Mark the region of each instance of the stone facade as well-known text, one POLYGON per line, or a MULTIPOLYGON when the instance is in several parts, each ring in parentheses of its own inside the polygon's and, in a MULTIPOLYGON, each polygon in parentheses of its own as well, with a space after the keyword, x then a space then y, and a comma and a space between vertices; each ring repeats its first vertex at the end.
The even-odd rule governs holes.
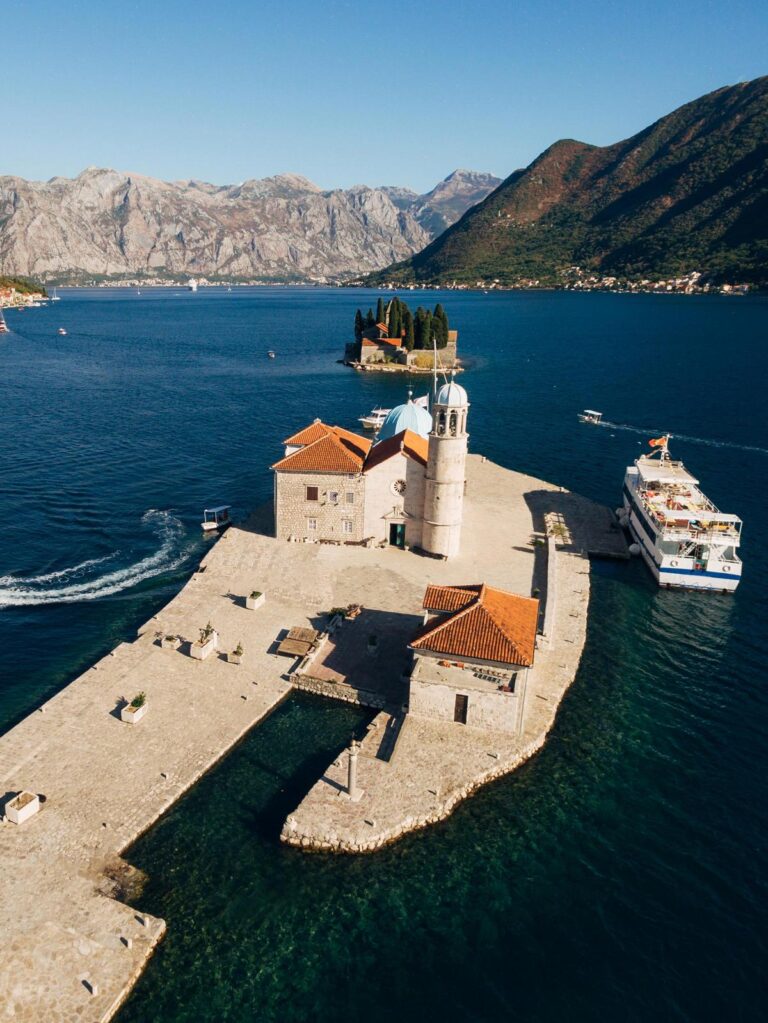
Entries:
POLYGON ((424 503, 424 467, 418 462, 403 453, 398 453, 365 472, 365 503, 364 532, 366 537, 372 537, 378 542, 390 542, 390 524, 403 523, 405 530, 404 543, 410 547, 421 547, 424 503))
POLYGON ((280 472, 275 474, 275 534, 278 539, 321 540, 342 542, 359 542, 365 538, 364 526, 365 480, 362 473, 355 474, 303 472, 280 472))
POLYGON ((517 735, 521 729, 529 668, 510 670, 509 666, 490 662, 460 662, 463 666, 450 665, 429 655, 417 655, 409 686, 409 713, 416 717, 446 722, 456 722, 456 726, 507 732, 517 735), (508 686, 512 678, 512 691, 501 690, 500 685, 508 686), (489 672, 498 672, 500 677, 496 678, 489 672))

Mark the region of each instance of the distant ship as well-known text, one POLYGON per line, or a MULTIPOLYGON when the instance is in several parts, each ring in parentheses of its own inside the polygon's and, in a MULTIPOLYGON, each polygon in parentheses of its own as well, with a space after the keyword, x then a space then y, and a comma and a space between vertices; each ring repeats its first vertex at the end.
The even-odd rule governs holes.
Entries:
POLYGON ((62 336, 66 336, 67 335, 67 331, 64 327, 59 327, 57 333, 62 336))
POLYGON ((59 296, 57 295, 57 291, 54 287, 52 296, 50 297, 50 301, 55 302, 57 302, 61 300, 59 296))
POLYGON ((650 441, 650 446, 656 449, 652 454, 640 456, 626 471, 623 492, 623 508, 619 510, 620 521, 628 527, 644 559, 660 586, 733 592, 741 579, 742 563, 738 555, 742 522, 737 516, 720 512, 698 487, 698 480, 688 472, 682 462, 671 460, 668 449, 668 435, 650 441))
POLYGON ((10 330, 7 325, 2 309, 0 309, 0 334, 10 333, 10 330))
POLYGON ((277 356, 276 355, 275 351, 271 350, 270 349, 267 353, 268 358, 273 359, 277 356))
POLYGON ((198 291, 198 281, 195 279, 190 279, 187 286, 189 291, 194 292, 198 291))

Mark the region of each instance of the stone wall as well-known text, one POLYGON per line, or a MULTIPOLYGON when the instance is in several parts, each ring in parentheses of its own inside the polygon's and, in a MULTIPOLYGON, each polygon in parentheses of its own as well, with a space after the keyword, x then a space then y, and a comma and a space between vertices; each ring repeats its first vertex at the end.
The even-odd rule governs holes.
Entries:
POLYGON ((386 706, 386 700, 382 695, 368 690, 354 688, 348 685, 328 681, 314 678, 308 675, 295 674, 291 676, 290 680, 294 688, 328 698, 381 710, 386 706))
POLYGON ((365 481, 363 475, 276 472, 275 503, 276 536, 279 540, 291 538, 317 540, 331 540, 340 542, 361 541, 364 537, 365 481), (306 497, 307 486, 316 486, 318 490, 318 501, 308 501, 306 497), (317 529, 313 531, 308 528, 308 519, 317 519, 317 529), (346 532, 344 528, 344 520, 352 521, 351 532, 346 532), (338 493, 338 500, 334 501, 330 497, 333 492, 338 493), (351 504, 347 498, 348 493, 354 496, 351 504))
POLYGON ((463 689, 435 682, 424 681, 412 675, 409 693, 409 713, 417 717, 427 718, 449 722, 454 722, 455 699, 457 695, 468 696, 467 724, 456 723, 456 728, 468 727, 508 732, 518 734, 521 717, 522 695, 525 691, 525 670, 518 673, 514 694, 491 690, 485 691, 470 686, 463 689))

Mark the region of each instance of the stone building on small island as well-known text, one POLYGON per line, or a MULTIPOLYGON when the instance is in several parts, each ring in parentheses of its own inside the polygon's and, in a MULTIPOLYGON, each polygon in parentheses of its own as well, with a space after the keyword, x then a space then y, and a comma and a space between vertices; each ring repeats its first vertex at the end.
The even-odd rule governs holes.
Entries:
POLYGON ((336 426, 330 426, 318 420, 285 440, 285 456, 272 466, 274 473, 275 536, 280 539, 308 542, 375 544, 418 549, 432 555, 447 558, 459 553, 468 437, 467 428, 468 401, 465 389, 452 380, 438 390, 431 414, 410 399, 390 412, 382 426, 376 443, 336 426))
POLYGON ((425 624, 409 645, 415 658, 409 686, 409 713, 417 717, 456 722, 479 728, 486 727, 517 734, 521 727, 528 673, 533 664, 539 615, 539 601, 481 584, 455 586, 428 585, 424 598, 425 624))

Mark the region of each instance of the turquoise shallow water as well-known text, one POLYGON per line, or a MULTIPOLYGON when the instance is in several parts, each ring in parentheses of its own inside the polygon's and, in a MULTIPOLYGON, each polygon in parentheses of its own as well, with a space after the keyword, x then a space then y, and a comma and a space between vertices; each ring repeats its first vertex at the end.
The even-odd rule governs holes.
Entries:
MULTIPOLYGON (((167 918, 170 932, 119 1017, 120 1021, 409 1019, 488 1020, 750 1020, 762 1017, 765 944, 766 603, 761 511, 765 508, 768 429, 764 414, 766 300, 523 293, 442 295, 469 361, 471 447, 501 462, 617 505, 623 471, 647 437, 665 428, 685 437, 672 443, 715 501, 745 518, 745 578, 735 597, 657 592, 641 564, 596 566, 588 641, 581 668, 545 750, 515 775, 487 787, 443 824, 369 858, 312 857, 279 847, 279 826, 320 769, 368 719, 363 712, 302 697, 288 701, 129 852, 152 878, 140 905, 167 918), (579 427, 574 413, 593 406, 627 429, 579 427)), ((7 314, 14 333, 2 343, 4 372, 0 377, 0 640, 6 653, 0 679, 0 727, 8 727, 166 603, 205 548, 197 527, 202 506, 227 499, 243 512, 270 495, 269 466, 283 436, 317 414, 349 427, 375 403, 392 404, 402 395, 402 381, 353 374, 335 363, 357 304, 375 302, 376 294, 312 289, 257 289, 228 292, 66 292, 55 308, 7 314)))

